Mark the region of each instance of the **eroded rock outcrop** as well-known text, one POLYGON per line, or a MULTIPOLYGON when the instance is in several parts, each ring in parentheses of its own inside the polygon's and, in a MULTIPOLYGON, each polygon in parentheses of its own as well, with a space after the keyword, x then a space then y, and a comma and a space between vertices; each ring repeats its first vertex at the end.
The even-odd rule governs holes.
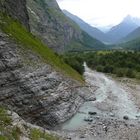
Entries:
POLYGON ((83 101, 83 97, 80 97, 90 93, 87 88, 82 88, 80 84, 72 79, 65 76, 59 72, 55 71, 49 64, 44 63, 42 59, 36 54, 31 51, 23 49, 24 48, 13 41, 9 39, 8 35, 4 34, 5 33, 0 32, 0 104, 1 104, 16 112, 21 116, 27 121, 44 127, 48 127, 53 126, 62 122, 70 118, 77 110, 83 101))
MULTIPOLYGON (((0 104, 9 107, 7 108, 16 112, 28 122, 39 125, 43 127, 49 128, 65 121, 74 115, 80 106, 84 99, 89 97, 90 91, 85 87, 81 87, 81 84, 67 76, 63 73, 57 70, 47 62, 37 53, 34 52, 27 47, 24 46, 28 45, 20 38, 18 42, 13 34, 10 33, 6 34, 0 30, 0 104)), ((59 47, 55 50, 63 50, 63 43, 68 43, 74 35, 79 36, 81 31, 77 32, 67 23, 60 24, 64 21, 59 19, 60 14, 56 19, 51 16, 43 19, 44 13, 38 11, 39 8, 37 8, 37 13, 33 13, 31 9, 32 14, 38 14, 35 21, 39 15, 40 18, 38 24, 44 26, 39 34, 44 37, 49 36, 49 32, 54 32, 53 36, 54 35, 59 36, 59 34, 63 33, 60 40, 56 40, 56 42, 51 40, 51 43, 58 44, 59 47), (44 32, 46 26, 51 29, 44 32), (41 24, 39 23, 41 18, 41 24)), ((23 0, 14 0, 10 1, 6 0, 4 1, 0 1, 0 12, 4 12, 12 17, 17 19, 24 25, 29 29, 27 10, 25 5, 27 1, 23 0)), ((48 12, 47 16, 51 15, 51 12, 55 12, 56 13, 55 9, 60 11, 56 1, 36 1, 32 0, 29 2, 37 2, 44 5, 44 12, 48 12), (52 11, 50 11, 52 6, 52 11), (49 10, 48 8, 49 3, 49 10)), ((36 44, 29 36, 31 34, 21 36, 29 39, 28 41, 34 42, 32 45, 36 44)), ((1 27, 6 25, 7 20, 0 19, 1 27)), ((16 30, 20 30, 20 26, 15 26, 10 28, 19 28, 16 30)), ((50 37, 53 38, 52 33, 50 37)), ((31 5, 34 7, 34 4, 31 5)), ((32 30, 35 28, 31 28, 32 30)))

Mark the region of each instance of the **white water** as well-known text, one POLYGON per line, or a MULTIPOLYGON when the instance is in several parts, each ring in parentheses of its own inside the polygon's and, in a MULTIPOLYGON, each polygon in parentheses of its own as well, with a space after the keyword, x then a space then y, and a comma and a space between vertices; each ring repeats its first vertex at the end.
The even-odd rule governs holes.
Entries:
POLYGON ((82 113, 77 113, 71 120, 64 124, 63 129, 65 129, 72 130, 77 129, 82 126, 87 125, 87 122, 84 121, 84 118, 88 116, 88 112, 91 111, 97 112, 97 115, 100 117, 105 117, 109 118, 113 114, 114 117, 116 118, 123 119, 123 116, 127 115, 129 118, 130 119, 137 119, 137 117, 135 117, 140 115, 140 114, 138 111, 137 107, 133 101, 132 100, 133 97, 132 97, 131 93, 129 93, 122 88, 120 84, 115 81, 109 78, 105 75, 102 73, 97 72, 92 70, 87 67, 86 63, 84 63, 85 71, 84 76, 87 83, 88 84, 92 86, 97 86, 98 88, 94 94, 96 98, 96 101, 90 102, 86 102, 79 110, 79 112, 84 112, 82 113))

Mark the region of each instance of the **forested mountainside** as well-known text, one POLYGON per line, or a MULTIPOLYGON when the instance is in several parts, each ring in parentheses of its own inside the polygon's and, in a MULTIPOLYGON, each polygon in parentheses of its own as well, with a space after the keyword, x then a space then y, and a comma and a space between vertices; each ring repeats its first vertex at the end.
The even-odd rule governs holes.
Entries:
POLYGON ((130 41, 129 41, 116 45, 116 48, 118 48, 130 50, 135 50, 139 51, 140 49, 140 37, 135 39, 134 39, 130 41))
POLYGON ((140 27, 139 27, 125 37, 121 39, 121 42, 126 42, 131 41, 140 37, 140 27))

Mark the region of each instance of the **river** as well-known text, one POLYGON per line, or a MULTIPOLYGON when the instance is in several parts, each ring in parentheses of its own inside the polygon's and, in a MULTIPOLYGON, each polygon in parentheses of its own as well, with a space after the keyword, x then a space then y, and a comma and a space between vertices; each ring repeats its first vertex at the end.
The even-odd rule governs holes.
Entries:
POLYGON ((125 119, 122 117, 126 116, 130 119, 128 120, 138 120, 138 118, 140 115, 139 109, 138 108, 135 104, 134 99, 133 101, 133 96, 120 85, 119 82, 118 82, 114 80, 110 77, 105 75, 105 74, 97 72, 92 70, 84 63, 85 70, 84 75, 85 80, 87 83, 89 85, 98 87, 96 91, 94 93, 95 98, 96 96, 96 100, 95 101, 85 102, 81 107, 77 113, 77 114, 73 116, 70 120, 63 124, 62 129, 62 130, 66 130, 73 131, 77 130, 83 127, 83 128, 89 125, 91 123, 88 121, 84 121, 89 119, 91 119, 92 123, 98 118, 115 118, 121 120, 125 119), (89 112, 94 112, 94 115, 89 114, 89 112))

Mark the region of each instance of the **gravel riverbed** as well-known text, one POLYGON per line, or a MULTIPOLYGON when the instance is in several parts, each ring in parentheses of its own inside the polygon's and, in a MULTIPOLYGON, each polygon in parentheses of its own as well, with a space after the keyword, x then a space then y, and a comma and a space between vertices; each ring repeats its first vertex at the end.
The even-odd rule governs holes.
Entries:
POLYGON ((93 101, 89 101, 84 103, 79 110, 76 115, 75 115, 68 121, 61 126, 58 131, 59 132, 63 135, 65 139, 78 140, 82 139, 85 140, 140 140, 140 83, 134 79, 120 78, 113 78, 110 76, 106 76, 105 74, 99 73, 88 68, 85 63, 85 71, 84 76, 87 83, 89 85, 93 86, 98 87, 96 91, 95 90, 93 94, 95 98, 95 100, 93 101))

